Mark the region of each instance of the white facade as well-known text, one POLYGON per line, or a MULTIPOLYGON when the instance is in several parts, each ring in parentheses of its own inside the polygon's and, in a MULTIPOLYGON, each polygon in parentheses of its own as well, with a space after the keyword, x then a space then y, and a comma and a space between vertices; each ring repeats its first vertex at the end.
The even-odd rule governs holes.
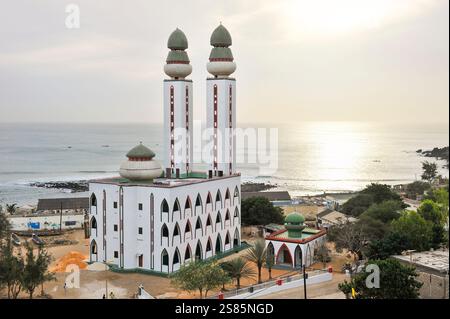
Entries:
POLYGON ((125 269, 141 268, 166 273, 178 270, 180 265, 191 260, 196 256, 201 259, 209 258, 218 253, 229 250, 240 244, 240 175, 220 178, 202 179, 170 180, 172 185, 116 183, 110 180, 95 181, 90 184, 91 197, 90 220, 91 232, 90 261, 105 261, 125 269))
POLYGON ((213 176, 228 175, 234 174, 236 170, 235 166, 236 160, 236 140, 235 136, 236 120, 236 81, 232 78, 217 78, 207 78, 207 127, 212 140, 210 142, 212 149, 210 156, 208 160, 209 166, 208 170, 211 171, 213 176))
POLYGON ((164 141, 166 146, 164 149, 164 163, 163 168, 166 173, 166 168, 170 168, 172 176, 180 175, 181 176, 192 170, 193 154, 193 148, 192 144, 193 138, 193 84, 191 80, 181 79, 168 79, 164 81, 164 141))

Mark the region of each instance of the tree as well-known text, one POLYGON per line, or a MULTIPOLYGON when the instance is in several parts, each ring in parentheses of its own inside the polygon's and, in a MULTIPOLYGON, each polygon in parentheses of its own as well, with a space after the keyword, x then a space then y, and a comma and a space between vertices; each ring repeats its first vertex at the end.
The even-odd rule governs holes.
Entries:
POLYGON ((366 186, 367 187, 360 192, 363 194, 368 194, 374 197, 373 198, 374 203, 380 203, 387 200, 394 200, 401 201, 401 197, 396 193, 392 190, 390 186, 386 184, 371 183, 370 185, 366 186))
POLYGON ((0 247, 0 286, 7 286, 7 291, 8 299, 16 299, 21 291, 23 283, 24 261, 21 255, 20 250, 16 253, 12 245, 11 240, 6 240, 0 247))
POLYGON ((6 208, 7 212, 11 215, 14 215, 16 211, 17 207, 17 204, 15 203, 13 204, 6 204, 6 208))
POLYGON ((207 296, 208 291, 223 285, 227 276, 224 270, 215 262, 207 262, 199 260, 195 260, 181 266, 179 270, 171 276, 171 283, 178 287, 189 292, 198 291, 200 295, 200 299, 204 297, 203 292, 207 296))
POLYGON ((382 184, 372 183, 356 195, 343 204, 341 211, 352 216, 357 217, 367 210, 371 205, 375 204, 379 204, 385 201, 389 201, 391 200, 400 202, 403 208, 407 207, 403 203, 399 195, 393 191, 389 185, 382 184))
POLYGON ((265 245, 265 240, 263 239, 257 239, 251 248, 250 247, 245 256, 247 260, 256 264, 258 271, 258 283, 262 283, 261 276, 261 272, 262 268, 266 261, 267 255, 267 251, 265 245))
POLYGON ((395 200, 388 200, 377 204, 377 203, 372 204, 362 215, 368 216, 372 218, 380 221, 384 223, 388 223, 397 218, 400 217, 400 213, 398 212, 402 210, 402 202, 395 200))
POLYGON ((422 162, 422 168, 423 172, 421 176, 422 180, 427 180, 431 185, 436 178, 438 173, 437 170, 437 164, 431 162, 426 161, 422 162))
POLYGON ((415 199, 417 196, 418 195, 423 195, 425 191, 429 190, 430 189, 430 185, 428 182, 420 181, 416 181, 412 183, 411 183, 406 186, 406 191, 408 195, 408 197, 415 199))
POLYGON ((417 211, 425 220, 429 221, 434 224, 439 225, 443 224, 445 222, 445 218, 443 214, 442 208, 438 204, 433 201, 429 199, 425 199, 421 204, 417 211))
POLYGON ((431 227, 432 236, 431 241, 431 246, 435 249, 439 248, 442 244, 447 244, 448 246, 448 240, 446 236, 447 233, 444 228, 443 225, 439 224, 433 224, 431 227))
POLYGON ((354 197, 351 198, 343 204, 341 211, 344 213, 352 216, 357 217, 363 213, 369 207, 373 204, 373 196, 368 194, 359 194, 354 197))
POLYGON ((38 250, 37 255, 34 254, 34 250, 32 246, 27 243, 25 247, 26 247, 25 265, 24 268, 22 280, 24 289, 28 292, 30 300, 31 298, 32 300, 35 289, 46 281, 54 279, 53 273, 48 272, 48 267, 51 261, 51 257, 46 250, 39 246, 38 250))
POLYGON ((242 200, 241 205, 241 221, 243 225, 264 225, 272 223, 282 224, 284 219, 282 209, 278 207, 274 207, 272 203, 266 198, 262 197, 251 197, 246 199, 242 200))
POLYGON ((334 242, 336 251, 341 252, 345 249, 351 253, 357 256, 357 260, 362 260, 362 251, 366 244, 369 239, 363 228, 357 223, 353 223, 347 222, 347 223, 339 225, 334 226, 329 229, 327 236, 330 241, 334 242))
POLYGON ((432 240, 431 224, 424 219, 419 213, 412 211, 405 211, 399 219, 392 221, 391 226, 393 232, 402 235, 406 238, 407 242, 407 249, 412 249, 420 251, 428 250, 430 248, 430 244, 432 240))
POLYGON ((1 213, 0 214, 0 242, 1 240, 1 239, 6 237, 9 232, 10 226, 9 222, 5 214, 1 213))
POLYGON ((448 218, 449 210, 449 198, 448 185, 446 190, 446 188, 440 188, 429 191, 425 197, 425 198, 433 201, 439 205, 440 206, 443 213, 444 219, 448 218))
POLYGON ((404 234, 390 232, 387 236, 381 239, 371 242, 368 246, 367 250, 365 254, 368 259, 386 259, 393 255, 397 255, 408 249, 408 240, 404 234))
POLYGON ((358 222, 354 223, 349 222, 331 227, 328 231, 327 236, 330 241, 334 242, 336 251, 341 252, 345 249, 356 256, 358 261, 362 260, 365 247, 372 241, 381 239, 386 233, 387 226, 382 222, 366 216, 362 216, 358 222))
POLYGON ((356 293, 356 299, 417 299, 419 296, 419 290, 423 284, 415 279, 418 275, 413 267, 402 265, 399 261, 391 259, 384 260, 369 261, 366 267, 369 265, 374 265, 378 266, 380 270, 379 275, 380 275, 379 288, 369 288, 366 282, 367 277, 373 273, 369 269, 366 273, 366 269, 360 273, 356 274, 352 279, 350 283, 345 281, 343 285, 339 285, 339 289, 344 293, 348 293, 349 289, 353 288, 356 293))
POLYGON ((272 278, 272 269, 275 263, 275 257, 273 253, 268 251, 270 250, 266 249, 267 253, 266 262, 266 267, 268 270, 269 276, 269 280, 273 279, 272 278))
POLYGON ((323 268, 325 268, 327 263, 331 261, 330 252, 330 250, 329 250, 324 242, 322 242, 319 246, 315 248, 314 255, 314 261, 316 262, 320 262, 323 264, 323 268))
POLYGON ((253 278, 256 274, 255 270, 253 269, 245 259, 239 257, 223 263, 222 267, 228 275, 230 277, 236 280, 236 288, 239 289, 240 287, 240 282, 241 278, 253 278))

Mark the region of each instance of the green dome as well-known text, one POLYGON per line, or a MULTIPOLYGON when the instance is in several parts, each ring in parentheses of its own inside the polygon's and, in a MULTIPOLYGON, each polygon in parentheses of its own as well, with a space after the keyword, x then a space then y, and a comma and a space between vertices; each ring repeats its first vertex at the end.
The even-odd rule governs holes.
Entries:
POLYGON ((230 34, 226 28, 221 24, 213 31, 213 32, 210 39, 210 44, 215 47, 227 47, 232 45, 232 39, 230 34))
POLYGON ((188 43, 187 39, 185 35, 181 30, 177 28, 175 31, 173 31, 169 37, 167 45, 168 48, 174 50, 186 50, 188 47, 188 43))
POLYGON ((215 59, 225 59, 233 61, 233 56, 231 51, 232 50, 227 47, 216 47, 212 48, 209 58, 210 60, 215 59))
POLYGON ((304 223, 305 219, 301 214, 297 212, 293 212, 286 216, 284 222, 286 223, 284 224, 289 224, 300 225, 304 223))
POLYGON ((190 61, 186 52, 184 51, 174 50, 176 51, 169 51, 166 61, 167 63, 172 62, 182 62, 189 63, 190 61))
POLYGON ((126 155, 129 158, 147 158, 152 159, 154 156, 155 158, 155 153, 151 150, 142 144, 142 141, 141 143, 130 150, 126 155))

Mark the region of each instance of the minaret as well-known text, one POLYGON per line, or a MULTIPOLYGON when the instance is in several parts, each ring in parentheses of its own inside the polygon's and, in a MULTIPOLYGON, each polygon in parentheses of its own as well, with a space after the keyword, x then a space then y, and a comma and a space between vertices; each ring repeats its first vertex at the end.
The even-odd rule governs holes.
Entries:
POLYGON ((192 73, 192 68, 188 56, 185 51, 188 47, 187 39, 184 33, 177 28, 169 37, 167 46, 170 50, 164 67, 164 71, 171 79, 164 79, 164 127, 165 149, 164 153, 165 157, 164 166, 166 177, 180 177, 184 176, 192 169, 193 153, 192 140, 193 142, 193 117, 192 119, 193 86, 192 81, 185 78, 192 73))
POLYGON ((230 175, 235 172, 235 166, 236 150, 234 133, 236 125, 236 90, 235 79, 228 77, 234 72, 236 68, 231 50, 232 40, 229 32, 221 23, 213 32, 210 39, 210 43, 213 47, 207 65, 207 71, 214 76, 207 79, 207 127, 210 131, 212 140, 211 144, 213 148, 211 156, 209 160, 209 176, 217 176, 230 175))

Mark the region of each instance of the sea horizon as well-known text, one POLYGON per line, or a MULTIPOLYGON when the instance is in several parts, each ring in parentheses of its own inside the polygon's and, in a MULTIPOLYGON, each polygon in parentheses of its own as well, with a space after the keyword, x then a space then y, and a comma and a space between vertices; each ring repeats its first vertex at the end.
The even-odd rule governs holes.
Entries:
MULTIPOLYGON (((294 124, 266 123, 238 123, 237 127, 278 128, 278 167, 274 174, 267 175, 260 172, 257 164, 241 164, 236 167, 241 173, 243 182, 257 182, 275 184, 278 190, 288 190, 292 196, 315 195, 325 192, 356 192, 372 182, 392 185, 406 183, 420 179, 421 161, 436 159, 419 156, 416 151, 448 146, 448 124, 426 124, 335 121, 305 121, 294 124)), ((162 124, 150 123, 0 123, 0 203, 36 204, 38 198, 46 198, 66 196, 85 196, 86 193, 69 193, 60 190, 30 187, 29 183, 38 182, 73 181, 87 180, 118 175, 118 168, 127 151, 141 141, 156 152, 158 160, 162 161, 162 149, 163 143, 162 124)), ((440 174, 448 177, 448 171, 442 168, 444 161, 438 161, 440 174)), ((205 170, 204 162, 196 165, 199 170, 205 170)))

